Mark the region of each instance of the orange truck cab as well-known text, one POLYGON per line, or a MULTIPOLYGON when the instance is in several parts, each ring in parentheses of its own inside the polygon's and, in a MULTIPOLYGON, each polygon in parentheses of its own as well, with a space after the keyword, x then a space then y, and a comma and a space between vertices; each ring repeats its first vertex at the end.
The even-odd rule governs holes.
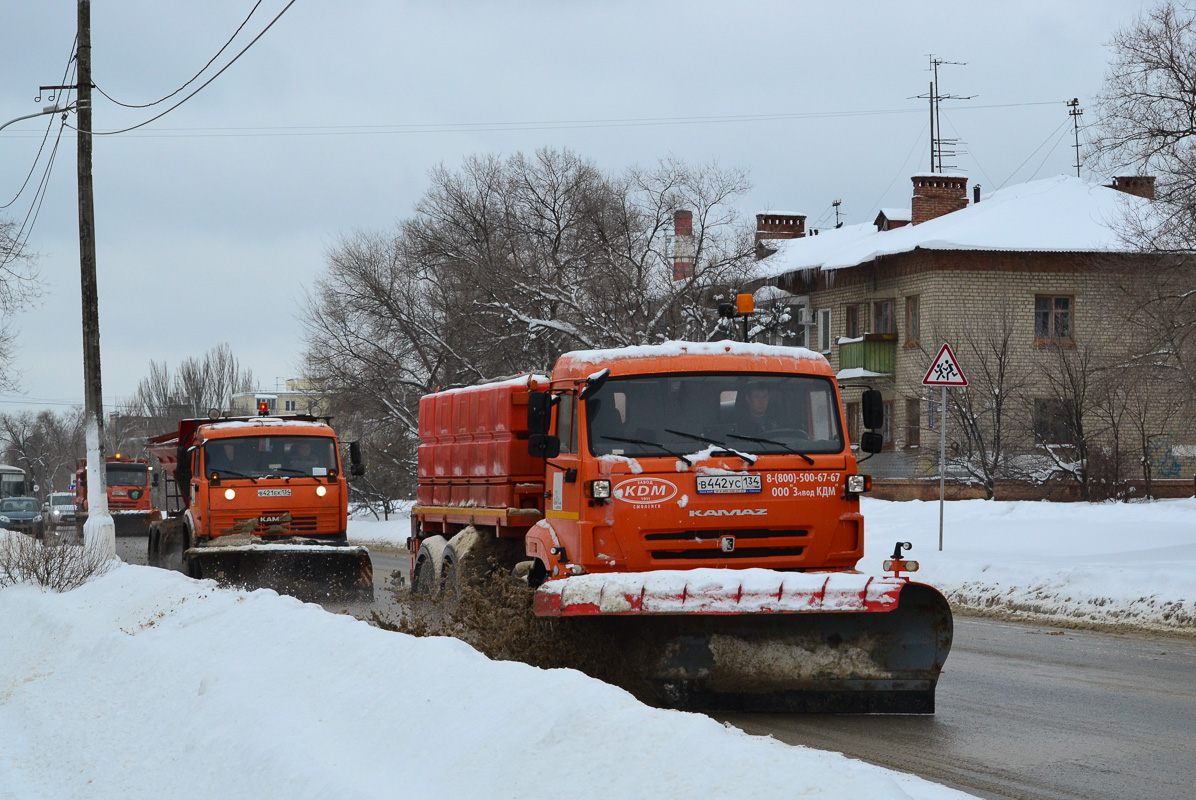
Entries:
POLYGON ((373 597, 372 565, 367 548, 348 545, 348 477, 365 474, 356 442, 350 444, 351 462, 347 471, 342 463, 338 439, 327 419, 303 415, 275 417, 266 416, 182 420, 177 431, 150 438, 148 448, 172 480, 168 482, 168 506, 150 526, 147 563, 179 570, 194 578, 209 577, 229 584, 271 588, 303 596, 326 597, 330 590, 368 599, 373 597))
POLYGON ((452 535, 470 522, 495 526, 498 536, 523 538, 535 581, 570 575, 693 568, 852 569, 863 555, 863 521, 857 501, 868 480, 856 474, 856 460, 844 428, 838 387, 826 359, 805 350, 715 341, 568 353, 559 359, 550 379, 538 376, 429 395, 420 406, 419 499, 412 518, 422 534, 452 535), (540 448, 541 459, 526 452, 528 443, 540 448), (753 416, 752 396, 761 415, 753 416))
MULTIPOLYGON (((157 486, 157 477, 147 460, 127 458, 118 453, 105 460, 105 476, 108 507, 114 522, 117 535, 145 535, 152 515, 151 486, 157 486)), ((76 525, 81 530, 88 513, 86 459, 79 459, 75 477, 75 493, 76 525)))

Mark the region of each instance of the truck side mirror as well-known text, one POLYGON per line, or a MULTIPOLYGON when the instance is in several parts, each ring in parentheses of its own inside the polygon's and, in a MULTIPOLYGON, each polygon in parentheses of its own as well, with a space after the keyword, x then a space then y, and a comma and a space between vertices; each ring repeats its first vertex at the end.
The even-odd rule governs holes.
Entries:
POLYGON ((365 475, 365 466, 362 460, 360 445, 357 441, 349 442, 350 468, 350 477, 359 477, 365 475))
POLYGON ((527 427, 531 434, 545 434, 549 431, 551 422, 551 409, 558 399, 547 392, 529 391, 528 396, 527 427))
POLYGON ((528 453, 533 457, 544 459, 549 459, 556 458, 560 452, 560 438, 554 435, 550 435, 541 433, 533 433, 528 440, 528 453))
POLYGON ((875 454, 881 452, 883 448, 883 434, 869 431, 862 434, 859 445, 861 450, 866 453, 875 454))
MULTIPOLYGON (((884 413, 882 396, 880 390, 865 390, 862 396, 861 406, 864 428, 875 431, 883 426, 884 413)), ((861 448, 863 444, 863 437, 861 437, 861 448)))
POLYGON ((583 401, 597 392, 604 385, 610 374, 609 368, 605 368, 591 375, 585 380, 584 384, 579 393, 578 397, 579 401, 583 401))

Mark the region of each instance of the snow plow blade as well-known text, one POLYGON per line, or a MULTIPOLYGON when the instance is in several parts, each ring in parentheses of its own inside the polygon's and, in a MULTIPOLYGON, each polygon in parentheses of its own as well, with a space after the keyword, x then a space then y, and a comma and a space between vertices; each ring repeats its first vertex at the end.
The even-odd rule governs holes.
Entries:
POLYGON ((953 638, 953 623, 948 603, 936 589, 900 578, 867 576, 855 573, 781 573, 764 570, 697 570, 630 574, 587 575, 548 582, 537 590, 535 605, 537 616, 582 619, 609 628, 629 644, 628 658, 640 664, 657 706, 697 711, 933 714, 934 691, 953 638))
POLYGON ((183 553, 184 572, 194 578, 211 578, 224 585, 249 588, 267 588, 305 600, 317 602, 329 599, 338 599, 373 602, 373 567, 367 548, 360 546, 336 546, 316 544, 267 543, 245 545, 192 547, 183 553))

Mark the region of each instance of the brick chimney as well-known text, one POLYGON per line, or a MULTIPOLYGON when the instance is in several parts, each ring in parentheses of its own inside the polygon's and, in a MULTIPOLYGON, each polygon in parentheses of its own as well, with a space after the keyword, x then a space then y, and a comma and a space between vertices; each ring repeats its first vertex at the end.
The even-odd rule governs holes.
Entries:
POLYGON ((805 215, 789 214, 756 214, 756 222, 755 243, 770 239, 788 239, 801 238, 805 236, 805 215))
POLYGON ((1108 187, 1150 200, 1155 200, 1155 176, 1120 176, 1113 178, 1113 183, 1108 187))
POLYGON ((693 260, 695 251, 692 224, 692 212, 688 210, 677 210, 674 216, 675 230, 673 264, 673 278, 675 282, 691 278, 694 274, 694 267, 693 260))
POLYGON ((968 204, 967 193, 967 176, 935 174, 913 175, 913 194, 911 206, 912 225, 917 225, 948 213, 966 208, 968 204))

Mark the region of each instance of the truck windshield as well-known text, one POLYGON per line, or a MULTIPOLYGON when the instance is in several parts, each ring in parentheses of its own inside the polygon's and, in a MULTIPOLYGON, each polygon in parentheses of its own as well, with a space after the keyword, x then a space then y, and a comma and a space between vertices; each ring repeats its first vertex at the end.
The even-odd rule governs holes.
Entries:
POLYGON ((147 480, 147 473, 145 465, 133 468, 115 466, 110 464, 107 468, 106 475, 106 482, 108 486, 131 487, 145 487, 147 480))
POLYGON ((720 373, 613 377, 585 403, 590 454, 636 457, 662 456, 665 450, 686 454, 705 449, 695 436, 723 442, 737 450, 754 454, 839 453, 844 447, 838 402, 831 379, 817 376, 750 373, 720 373))
POLYGON ((337 468, 335 440, 331 437, 313 436, 254 436, 209 440, 204 447, 206 462, 204 473, 221 472, 230 477, 301 476, 325 476, 337 468))

